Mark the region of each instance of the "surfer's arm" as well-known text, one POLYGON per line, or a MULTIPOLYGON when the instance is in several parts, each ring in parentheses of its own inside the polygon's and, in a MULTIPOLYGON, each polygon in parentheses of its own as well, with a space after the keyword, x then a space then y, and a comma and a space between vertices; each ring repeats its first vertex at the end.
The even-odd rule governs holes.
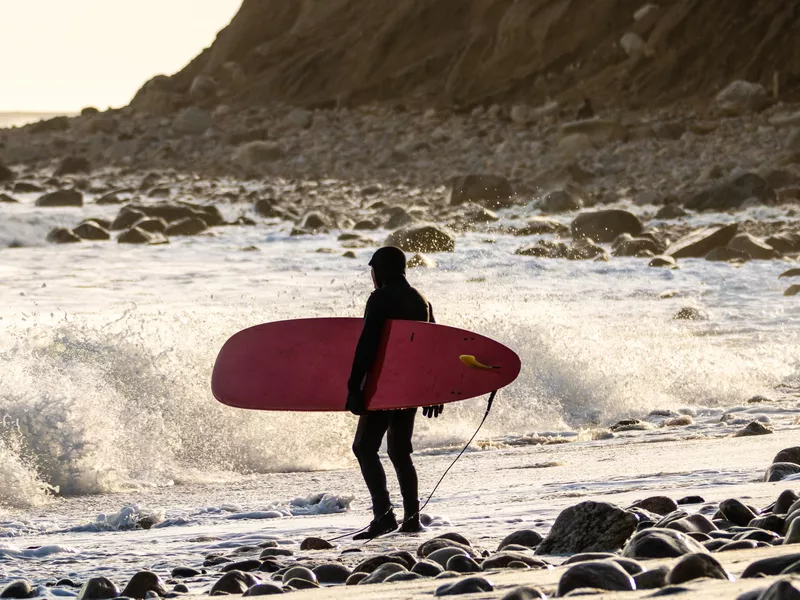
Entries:
POLYGON ((362 393, 366 376, 373 365, 379 349, 384 326, 386 319, 386 312, 380 297, 373 293, 368 301, 364 319, 363 329, 357 345, 348 385, 348 392, 353 393, 362 393))

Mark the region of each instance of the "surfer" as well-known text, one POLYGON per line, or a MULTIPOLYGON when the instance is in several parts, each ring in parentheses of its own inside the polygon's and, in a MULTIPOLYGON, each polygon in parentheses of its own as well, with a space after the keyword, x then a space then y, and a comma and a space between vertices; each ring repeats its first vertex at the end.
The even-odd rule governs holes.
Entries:
MULTIPOLYGON (((388 318, 435 323, 432 306, 421 293, 411 286, 406 278, 406 257, 402 250, 391 246, 381 248, 375 252, 370 262, 375 290, 367 302, 363 328, 356 350, 348 386, 346 409, 360 416, 353 445, 353 451, 359 462, 363 477, 371 495, 374 519, 366 531, 355 536, 354 539, 371 539, 395 530, 398 526, 387 488, 386 475, 378 454, 384 436, 388 433, 388 454, 397 474, 403 500, 404 516, 400 531, 408 533, 420 532, 421 528, 419 514, 418 481, 417 473, 411 457, 413 451, 412 437, 417 408, 382 411, 367 411, 363 391, 366 377, 373 364, 379 349, 384 324, 388 318)), ((443 405, 423 407, 423 415, 429 418, 438 417, 443 409, 443 405)))

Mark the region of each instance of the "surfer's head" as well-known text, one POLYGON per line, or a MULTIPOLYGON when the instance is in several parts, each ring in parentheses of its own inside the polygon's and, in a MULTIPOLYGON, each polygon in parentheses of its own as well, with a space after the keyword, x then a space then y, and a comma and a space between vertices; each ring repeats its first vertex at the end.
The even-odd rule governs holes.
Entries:
POLYGON ((387 246, 381 248, 374 253, 369 263, 372 268, 372 274, 375 287, 378 288, 391 279, 397 277, 406 275, 406 256, 402 250, 393 246, 387 246))

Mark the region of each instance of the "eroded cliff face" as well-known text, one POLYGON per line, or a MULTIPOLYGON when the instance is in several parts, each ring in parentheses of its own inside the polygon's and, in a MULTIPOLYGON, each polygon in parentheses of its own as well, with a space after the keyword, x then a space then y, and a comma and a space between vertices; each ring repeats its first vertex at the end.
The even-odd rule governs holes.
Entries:
POLYGON ((302 0, 245 0, 238 14, 207 50, 175 76, 147 83, 133 103, 146 103, 159 94, 178 104, 185 103, 191 89, 194 100, 212 97, 247 103, 274 101, 316 106, 388 101, 430 105, 470 105, 500 101, 524 101, 532 105, 549 97, 575 101, 587 95, 599 102, 614 102, 626 106, 652 106, 709 97, 734 78, 758 81, 771 88, 776 70, 784 95, 800 91, 800 0, 665 0, 648 6, 641 0, 302 0))

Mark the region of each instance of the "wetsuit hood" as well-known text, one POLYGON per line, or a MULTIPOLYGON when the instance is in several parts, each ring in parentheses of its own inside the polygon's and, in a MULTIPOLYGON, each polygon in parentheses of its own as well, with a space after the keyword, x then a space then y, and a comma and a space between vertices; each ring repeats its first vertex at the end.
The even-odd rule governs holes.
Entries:
POLYGON ((380 286, 393 279, 405 276, 406 270, 406 256, 402 250, 393 246, 389 246, 381 248, 375 252, 368 264, 373 268, 375 273, 376 283, 380 286))

